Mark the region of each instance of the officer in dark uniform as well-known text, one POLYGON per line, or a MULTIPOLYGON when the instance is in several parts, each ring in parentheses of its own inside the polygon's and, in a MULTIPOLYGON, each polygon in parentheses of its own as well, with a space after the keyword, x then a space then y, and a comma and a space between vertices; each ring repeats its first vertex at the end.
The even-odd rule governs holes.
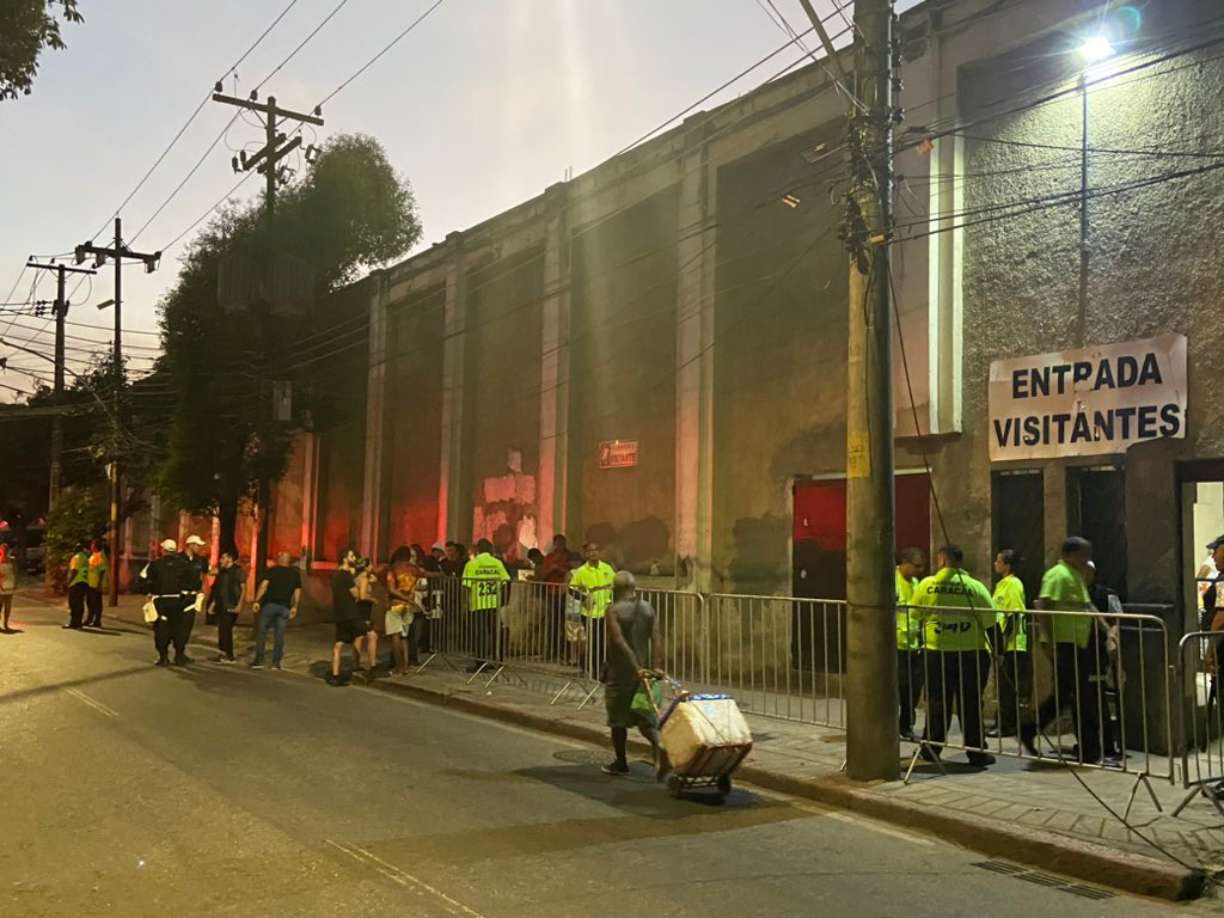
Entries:
POLYGON ((183 557, 186 570, 183 591, 183 605, 179 629, 175 636, 176 655, 191 663, 192 659, 185 653, 194 625, 198 606, 202 607, 205 579, 210 572, 206 542, 200 537, 194 534, 187 537, 183 557))
POLYGON ((167 539, 161 543, 161 556, 149 563, 140 574, 149 599, 154 605, 157 615, 154 625, 154 637, 158 658, 155 665, 169 666, 168 652, 171 642, 176 646, 175 665, 184 665, 188 662, 176 639, 181 632, 184 589, 188 585, 190 573, 185 558, 178 553, 176 540, 167 539))

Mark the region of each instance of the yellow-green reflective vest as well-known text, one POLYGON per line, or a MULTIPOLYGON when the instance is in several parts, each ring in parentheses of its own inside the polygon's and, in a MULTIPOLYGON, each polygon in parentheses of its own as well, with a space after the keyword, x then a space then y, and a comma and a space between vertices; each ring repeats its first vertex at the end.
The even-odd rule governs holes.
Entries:
POLYGON ((989 646, 987 635, 995 622, 995 614, 990 594, 985 586, 962 569, 944 568, 921 582, 916 589, 913 601, 923 628, 924 645, 928 650, 947 651, 967 651, 984 650, 989 646))
POLYGON ((1006 637, 1004 651, 1009 652, 1025 652, 1028 648, 1028 616, 1024 614, 1026 602, 1023 584, 1017 577, 1009 574, 1000 580, 996 586, 992 598, 997 611, 997 624, 1006 637))

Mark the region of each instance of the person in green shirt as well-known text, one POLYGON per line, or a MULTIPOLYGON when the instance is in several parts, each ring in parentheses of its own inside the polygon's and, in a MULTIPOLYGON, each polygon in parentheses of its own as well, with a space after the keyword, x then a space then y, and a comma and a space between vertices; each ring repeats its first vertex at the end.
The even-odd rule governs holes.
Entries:
POLYGON ((478 671, 499 656, 497 649, 498 612, 502 604, 503 586, 511 579, 502 561, 493 555, 493 547, 489 539, 480 539, 476 546, 476 555, 468 560, 463 569, 462 580, 468 591, 468 607, 471 620, 469 627, 472 638, 470 645, 474 660, 468 671, 478 671))
POLYGON ((584 545, 584 563, 572 572, 569 583, 570 588, 579 592, 582 597, 582 613, 585 630, 581 651, 584 672, 592 678, 598 678, 605 658, 605 639, 604 616, 612 598, 612 587, 616 572, 613 567, 601 559, 600 546, 592 541, 584 545))
POLYGON ((911 742, 916 739, 913 730, 916 705, 921 695, 924 679, 919 623, 910 606, 914 592, 926 567, 926 555, 921 548, 907 547, 901 551, 895 574, 897 611, 896 618, 899 701, 900 715, 899 719, 900 735, 911 742))
POLYGON ((82 628, 86 610, 85 605, 88 586, 87 587, 89 553, 85 543, 78 543, 70 559, 68 569, 68 595, 69 621, 63 628, 78 630, 82 628))
POLYGON ((1028 652, 1030 617, 1024 614, 1027 607, 1024 586, 1014 572, 1019 559, 1018 551, 1003 548, 996 556, 994 568, 999 577, 992 598, 997 614, 997 625, 1001 636, 998 647, 997 685, 998 689, 998 711, 997 726, 987 734, 993 737, 1016 735, 1021 707, 1027 707, 1031 682, 1031 666, 1028 652))
POLYGON ((922 630, 926 657, 927 720, 921 753, 928 761, 938 758, 947 734, 953 708, 957 709, 969 763, 982 768, 994 763, 994 757, 985 751, 981 706, 981 693, 989 677, 990 660, 987 634, 994 627, 995 615, 989 591, 963 568, 964 554, 959 546, 948 544, 938 551, 938 571, 921 582, 915 591, 913 601, 922 630))
MULTIPOLYGON (((1053 674, 1053 691, 1038 707, 1036 722, 1024 725, 1020 732, 1021 743, 1031 756, 1041 757, 1035 742, 1037 733, 1056 720, 1064 705, 1070 709, 1078 742, 1074 756, 1084 763, 1098 763, 1101 759, 1100 705, 1104 703, 1096 691, 1102 683, 1096 680, 1098 663, 1090 641, 1094 626, 1094 618, 1092 614, 1039 616, 1043 650, 1052 654, 1053 674)), ((1043 611, 1090 613, 1094 610, 1084 576, 1092 555, 1092 544, 1082 537, 1071 536, 1062 545, 1061 560, 1047 570, 1043 577, 1036 606, 1043 611)))

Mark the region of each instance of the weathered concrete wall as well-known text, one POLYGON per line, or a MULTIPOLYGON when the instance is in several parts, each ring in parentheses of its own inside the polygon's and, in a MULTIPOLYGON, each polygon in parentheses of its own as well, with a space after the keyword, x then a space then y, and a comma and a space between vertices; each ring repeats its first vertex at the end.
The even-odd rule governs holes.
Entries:
POLYGON ((576 534, 608 546, 610 561, 635 570, 649 570, 651 563, 669 560, 673 552, 675 497, 675 440, 676 252, 677 190, 673 186, 593 226, 575 230, 573 242, 569 435, 569 528, 572 540, 576 534), (640 441, 639 463, 635 468, 599 469, 598 443, 615 439, 640 441))
MULTIPOLYGON (((976 120, 964 143, 964 200, 968 222, 982 221, 964 229, 964 436, 942 453, 935 473, 954 537, 967 545, 974 569, 984 572, 991 552, 987 384, 990 360, 1180 332, 1189 338, 1188 439, 1135 446, 1125 456, 1129 601, 1177 604, 1179 597, 1180 530, 1175 462, 1188 457, 1217 457, 1224 453, 1224 413, 1208 388, 1218 371, 1224 332, 1217 313, 1224 296, 1224 278, 1218 270, 1224 199, 1215 173, 1175 178, 1174 173, 1205 165, 1195 154, 1216 149, 1224 120, 1218 101, 1224 91, 1224 64, 1208 49, 1089 86, 1089 287, 1083 339, 1077 334, 1080 227, 1076 203, 1045 207, 1023 216, 1007 216, 987 208, 1078 191, 1080 184, 1081 102, 1067 55, 1055 56, 1056 37, 1021 50, 1013 60, 1045 61, 1032 90, 1048 90, 1060 77, 1073 91, 1060 100, 987 120, 977 120, 999 109, 988 104, 962 114, 976 120), (1065 61, 1063 74, 1051 73, 1050 59, 1065 61)), ((1160 7, 1167 17, 1144 28, 1183 28, 1214 5, 1188 2, 1160 7)), ((1063 489, 1068 462, 1032 462, 1044 469, 1048 492, 1063 489)), ((1047 553, 1054 553, 1067 529, 1047 501, 1047 553)), ((961 72, 961 96, 971 102, 987 71, 976 69, 961 72)), ((1108 67, 1132 67, 1146 58, 1124 55, 1108 67)), ((1025 74, 1011 72, 1013 82, 1026 83, 1025 74)))
POLYGON ((462 535, 471 542, 486 537, 517 558, 536 545, 541 371, 541 322, 544 299, 544 252, 537 246, 506 258, 492 258, 468 271, 463 435, 461 502, 471 529, 462 535))
POLYGON ((414 293, 389 309, 388 338, 388 365, 382 510, 384 514, 380 554, 385 560, 399 545, 419 543, 427 547, 436 537, 441 441, 442 332, 445 291, 441 284, 414 293))
POLYGON ((836 135, 837 125, 821 131, 798 135, 722 167, 718 176, 719 250, 716 285, 714 399, 714 570, 723 588, 744 592, 772 592, 790 582, 791 482, 794 475, 838 471, 844 466, 847 266, 835 229, 841 213, 811 180, 812 170, 800 152, 836 135), (782 203, 780 189, 794 188, 800 206, 792 208, 782 203))

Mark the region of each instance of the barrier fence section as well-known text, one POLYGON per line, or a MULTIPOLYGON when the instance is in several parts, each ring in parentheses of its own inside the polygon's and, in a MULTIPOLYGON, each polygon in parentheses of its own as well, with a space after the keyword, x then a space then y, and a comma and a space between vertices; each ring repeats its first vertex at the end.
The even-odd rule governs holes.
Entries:
MULTIPOLYGON (((920 757, 937 762, 944 748, 964 750, 972 760, 988 754, 1113 770, 1137 777, 1130 799, 1150 776, 1174 781, 1172 663, 1180 662, 1182 689, 1204 695, 1207 721, 1192 718, 1182 765, 1186 788, 1224 780, 1224 710, 1217 697, 1215 660, 1224 653, 1224 633, 1194 633, 1181 640, 1177 662, 1171 658, 1166 622, 1150 614, 916 607, 899 607, 896 616, 898 656, 898 725, 903 738, 916 744, 906 780, 920 757), (1220 652, 1204 653, 1208 641, 1220 652)), ((638 596, 655 609, 659 639, 652 662, 694 690, 730 692, 745 713, 845 729, 846 603, 840 600, 641 589, 638 596)), ((549 676, 553 704, 568 694, 584 706, 598 693, 607 654, 605 613, 611 601, 610 589, 583 590, 555 582, 480 580, 431 575, 418 590, 421 627, 415 633, 422 669, 436 662, 469 671, 469 681, 549 676)))
POLYGON ((1165 621, 1153 615, 1039 610, 1005 611, 959 607, 899 607, 897 614, 900 709, 914 712, 909 739, 917 744, 907 776, 919 758, 937 762, 944 748, 966 750, 971 761, 983 762, 986 755, 1049 759, 1082 767, 1105 768, 1136 776, 1128 811, 1141 782, 1160 808, 1147 779, 1157 777, 1174 782, 1169 642, 1165 621), (994 727, 986 729, 988 714, 993 715, 994 727), (951 730, 954 716, 959 730, 951 730))
POLYGON ((1182 784, 1190 792, 1174 812, 1175 816, 1199 795, 1208 799, 1224 817, 1224 809, 1212 786, 1224 782, 1224 714, 1221 710, 1220 683, 1224 660, 1224 631, 1198 631, 1183 635, 1178 648, 1178 663, 1181 675, 1179 705, 1182 717, 1182 784))
MULTIPOLYGON (((554 703, 574 687, 583 705, 598 692, 607 654, 605 614, 611 603, 611 588, 585 590, 553 582, 522 580, 503 581, 434 576, 427 578, 432 641, 420 669, 439 659, 455 668, 463 665, 470 673, 469 683, 481 677, 489 686, 501 675, 534 674, 560 680, 560 688, 555 688, 554 703)), ((661 642, 654 650, 653 664, 685 682, 701 682, 705 651, 704 597, 697 593, 643 588, 637 594, 655 610, 661 642)))
POLYGON ((702 681, 709 687, 733 693, 739 706, 747 713, 840 728, 846 725, 844 690, 846 605, 844 601, 756 595, 708 594, 706 601, 708 635, 705 642, 707 653, 702 681))

